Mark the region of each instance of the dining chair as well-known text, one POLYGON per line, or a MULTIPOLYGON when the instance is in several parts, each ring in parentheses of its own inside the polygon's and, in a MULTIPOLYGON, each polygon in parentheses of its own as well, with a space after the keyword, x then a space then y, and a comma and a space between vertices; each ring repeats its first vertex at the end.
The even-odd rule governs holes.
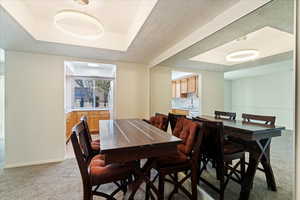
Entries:
POLYGON ((71 138, 73 148, 77 162, 79 167, 83 185, 83 200, 91 200, 94 195, 103 197, 110 200, 116 200, 114 197, 117 193, 121 191, 125 194, 127 190, 127 186, 131 179, 133 173, 136 166, 132 163, 128 164, 105 164, 105 162, 102 155, 92 156, 88 150, 89 143, 85 139, 85 129, 83 121, 81 121, 73 127, 73 132, 71 138), (110 194, 105 193, 98 191, 100 186, 107 183, 113 183, 118 187, 110 194))
POLYGON ((168 115, 169 120, 172 133, 173 133, 174 130, 178 119, 181 118, 186 118, 186 115, 182 115, 170 113, 168 115))
POLYGON ((95 140, 92 140, 92 137, 89 129, 87 117, 84 115, 83 115, 80 120, 80 121, 84 123, 83 124, 85 128, 85 133, 90 144, 90 148, 93 153, 93 155, 95 155, 99 154, 100 150, 100 141, 99 139, 95 140))
MULTIPOLYGON (((154 169, 158 172, 159 183, 158 190, 159 195, 158 198, 160 200, 164 199, 164 183, 169 182, 173 184, 174 188, 172 192, 169 197, 169 199, 180 190, 188 197, 193 200, 197 200, 197 189, 198 167, 198 162, 200 151, 200 146, 202 142, 202 135, 201 123, 197 123, 187 119, 183 118, 179 118, 175 127, 174 134, 183 140, 182 144, 178 145, 177 152, 171 155, 159 158, 155 161, 155 165, 154 169), (187 179, 191 179, 191 192, 188 191, 183 185, 187 179), (178 178, 178 172, 186 172, 184 178, 180 180, 178 178), (171 179, 165 178, 168 174, 171 179)), ((153 182, 156 181, 154 177, 153 182)), ((149 190, 146 192, 150 192, 149 190)))
POLYGON ((150 120, 143 119, 143 121, 147 122, 147 123, 152 125, 166 132, 167 132, 168 128, 169 120, 168 116, 160 113, 156 113, 154 117, 153 115, 150 119, 150 120))
MULTIPOLYGON (((203 137, 203 142, 201 146, 201 152, 205 157, 213 160, 215 164, 217 178, 219 181, 219 188, 215 186, 207 180, 201 176, 203 172, 207 169, 205 165, 201 165, 199 173, 199 179, 214 190, 220 194, 219 199, 223 200, 226 187, 229 181, 232 180, 240 184, 242 183, 242 180, 245 174, 245 152, 243 146, 229 141, 224 140, 223 123, 218 121, 212 121, 197 119, 197 118, 193 120, 203 123, 204 130, 203 137), (229 164, 236 160, 238 161, 233 165, 229 164), (240 167, 240 170, 237 168, 240 167)), ((198 163, 203 163, 200 159, 198 163)))
POLYGON ((229 112, 219 111, 215 111, 215 117, 216 119, 220 119, 235 120, 236 118, 236 113, 234 112, 229 112))
POLYGON ((243 113, 242 116, 243 122, 245 122, 253 124, 259 124, 257 125, 263 124, 273 126, 275 126, 275 122, 276 118, 275 116, 271 116, 257 115, 243 113))

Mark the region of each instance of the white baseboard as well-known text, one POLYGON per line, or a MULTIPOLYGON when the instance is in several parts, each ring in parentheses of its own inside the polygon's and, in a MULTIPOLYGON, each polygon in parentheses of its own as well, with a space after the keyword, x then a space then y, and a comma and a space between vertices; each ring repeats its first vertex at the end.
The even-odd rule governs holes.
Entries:
POLYGON ((63 162, 66 159, 50 159, 48 160, 37 161, 29 162, 24 162, 9 164, 5 164, 4 169, 12 168, 21 167, 29 166, 40 165, 44 164, 53 163, 63 162))

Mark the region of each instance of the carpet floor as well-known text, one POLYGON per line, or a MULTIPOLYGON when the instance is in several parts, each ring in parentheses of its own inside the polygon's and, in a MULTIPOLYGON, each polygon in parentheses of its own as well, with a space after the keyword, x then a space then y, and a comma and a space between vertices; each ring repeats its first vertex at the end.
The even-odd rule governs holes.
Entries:
MULTIPOLYGON (((78 200, 82 199, 82 185, 78 167, 75 159, 71 158, 59 163, 8 169, 0 170, 0 200, 78 200)), ((294 179, 294 165, 293 140, 291 132, 284 132, 283 136, 276 138, 272 141, 271 160, 278 188, 277 192, 268 191, 264 175, 261 171, 256 173, 253 189, 251 193, 250 200, 292 200, 294 179)), ((230 182, 226 189, 225 200, 232 200, 238 199, 240 190, 240 186, 234 182, 230 182)), ((218 195, 212 190, 201 183, 199 193, 199 199, 212 199, 202 194, 207 192, 213 199, 218 199, 218 195)), ((208 170, 203 176, 213 182, 215 179, 214 170, 208 170)), ((143 185, 138 192, 135 199, 144 199, 143 185)), ((101 188, 102 191, 112 191, 113 185, 108 183, 101 188)), ((182 200, 187 199, 183 194, 179 194, 174 197, 175 200, 182 200)), ((166 190, 165 194, 167 197, 173 187, 170 185, 166 184, 166 190)), ((123 199, 123 193, 118 193, 116 199, 123 199)), ((103 199, 98 196, 93 199, 103 199)))

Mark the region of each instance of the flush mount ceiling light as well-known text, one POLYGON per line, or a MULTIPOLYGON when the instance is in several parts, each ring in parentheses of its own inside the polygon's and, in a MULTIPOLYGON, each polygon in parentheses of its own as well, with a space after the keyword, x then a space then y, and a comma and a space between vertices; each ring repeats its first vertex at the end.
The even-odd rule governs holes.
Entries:
POLYGON ((64 33, 79 39, 91 40, 95 40, 100 38, 103 35, 104 31, 103 27, 99 20, 94 17, 84 13, 76 11, 70 10, 65 10, 58 12, 54 17, 54 24, 57 29, 64 33))
POLYGON ((233 52, 229 54, 226 56, 226 60, 230 62, 244 62, 256 59, 259 55, 259 51, 257 50, 241 50, 239 51, 233 52))

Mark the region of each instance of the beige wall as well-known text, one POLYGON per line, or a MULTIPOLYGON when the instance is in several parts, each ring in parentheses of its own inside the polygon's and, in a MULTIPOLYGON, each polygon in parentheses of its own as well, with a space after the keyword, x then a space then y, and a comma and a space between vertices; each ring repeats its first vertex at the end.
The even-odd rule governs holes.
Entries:
POLYGON ((295 113, 295 143, 296 173, 296 182, 295 186, 294 199, 296 200, 300 199, 300 139, 299 135, 300 121, 300 92, 300 71, 299 67, 300 61, 300 38, 299 34, 300 28, 300 14, 299 16, 300 9, 300 5, 299 1, 295 1, 296 7, 295 5, 296 14, 295 21, 296 19, 295 25, 296 23, 296 42, 295 47, 296 45, 295 58, 295 72, 296 88, 295 93, 296 91, 296 97, 295 102, 296 106, 295 113))
POLYGON ((146 66, 137 64, 129 63, 117 63, 116 93, 117 92, 116 96, 117 100, 116 106, 117 118, 147 118, 149 114, 149 95, 148 97, 149 90, 148 86, 149 78, 148 70, 146 66))
MULTIPOLYGON (((65 157, 65 138, 64 107, 64 61, 89 61, 82 59, 49 55, 7 51, 6 64, 6 103, 6 135, 5 139, 6 145, 6 167, 11 167, 25 165, 36 164, 63 160, 65 157)), ((123 118, 148 117, 148 71, 146 66, 130 63, 116 62, 117 70, 116 114, 117 118, 123 118)), ((106 62, 97 60, 89 60, 91 62, 106 62)))
POLYGON ((183 68, 173 68, 162 66, 158 66, 151 69, 150 76, 150 110, 152 115, 156 112, 168 113, 171 108, 172 89, 171 88, 171 76, 172 70, 188 72, 192 72, 200 74, 199 82, 200 106, 200 113, 206 115, 212 115, 215 110, 224 110, 224 76, 223 72, 213 72, 187 69, 183 68))

